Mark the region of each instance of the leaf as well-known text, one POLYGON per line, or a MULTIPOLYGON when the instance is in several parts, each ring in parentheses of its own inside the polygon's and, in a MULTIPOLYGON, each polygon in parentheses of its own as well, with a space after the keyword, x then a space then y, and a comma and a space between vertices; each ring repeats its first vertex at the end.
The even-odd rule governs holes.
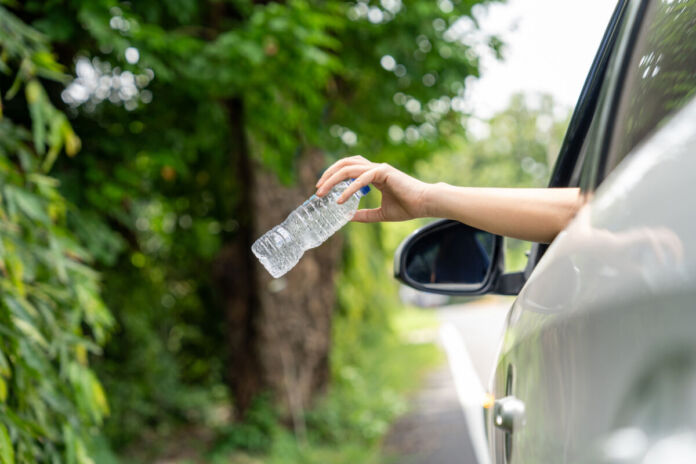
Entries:
POLYGON ((6 99, 11 100, 21 88, 21 85, 23 81, 22 76, 22 71, 18 72, 12 85, 6 94, 6 99))
POLYGON ((2 378, 0 376, 0 401, 1 403, 5 403, 7 399, 8 390, 6 381, 2 378))
POLYGON ((45 175, 38 173, 31 173, 27 175, 27 179, 32 182, 38 185, 47 187, 52 188, 56 188, 60 186, 60 182, 58 179, 45 175))
POLYGON ((80 138, 76 135, 66 118, 61 127, 64 139, 65 145, 65 150, 67 155, 71 157, 76 155, 80 151, 81 147, 81 142, 80 138))
POLYGON ((50 224, 51 220, 43 207, 40 197, 39 197, 24 190, 13 186, 6 186, 5 190, 9 200, 11 198, 18 208, 31 219, 44 224, 50 224))
POLYGON ((102 415, 108 415, 110 411, 106 395, 101 384, 93 373, 90 372, 90 380, 91 394, 93 401, 94 405, 97 406, 102 415))
POLYGON ((31 79, 26 85, 25 94, 27 101, 30 105, 38 103, 42 93, 42 88, 40 84, 37 79, 31 79))
POLYGON ((4 376, 5 377, 10 377, 12 372, 11 373, 11 368, 7 358, 4 353, 0 350, 0 375, 4 376))
POLYGON ((15 461, 14 456, 14 449, 7 429, 4 424, 0 424, 0 464, 14 464, 15 461))
POLYGON ((47 437, 52 440, 55 438, 51 436, 50 430, 45 429, 41 424, 31 421, 25 419, 16 414, 12 409, 8 408, 3 411, 7 418, 15 429, 18 429, 22 433, 28 432, 35 436, 42 436, 47 437))
POLYGON ((53 264, 54 264, 57 275, 60 281, 64 284, 68 282, 68 277, 65 264, 65 259, 63 250, 58 241, 54 235, 50 235, 49 240, 53 264))
POLYGON ((12 317, 13 321, 16 327, 21 331, 27 336, 33 340, 39 345, 45 349, 48 349, 48 343, 44 337, 41 334, 37 328, 27 321, 24 320, 17 317, 12 317))
POLYGON ((77 464, 94 464, 94 460, 90 457, 86 447, 82 439, 78 439, 76 443, 77 457, 77 464))
POLYGON ((39 312, 23 297, 18 298, 13 295, 7 293, 2 297, 3 301, 13 315, 28 321, 37 317, 39 312))
POLYGON ((49 133, 48 138, 49 150, 46 155, 42 166, 43 172, 48 172, 53 165, 63 145, 63 139, 61 131, 62 120, 65 120, 64 116, 61 114, 57 117, 52 117, 49 123, 49 133))
POLYGON ((63 66, 56 61, 54 55, 53 55, 47 51, 39 51, 34 53, 32 57, 33 62, 38 66, 48 71, 52 71, 60 74, 63 70, 63 66))
POLYGON ((18 294, 23 296, 25 294, 24 277, 24 264, 19 258, 18 254, 10 252, 5 261, 6 267, 10 276, 10 279, 18 294))
POLYGON ((86 366, 88 362, 87 352, 86 348, 84 344, 78 344, 75 348, 76 359, 81 365, 86 366))
POLYGON ((41 155, 45 152, 46 139, 46 124, 44 110, 44 106, 47 104, 42 97, 43 90, 37 79, 32 79, 27 84, 25 88, 25 94, 29 107, 32 123, 32 128, 34 148, 41 155))
POLYGON ((66 424, 63 427, 63 440, 65 444, 65 461, 69 464, 77 464, 77 444, 77 440, 75 436, 75 433, 70 425, 66 424))

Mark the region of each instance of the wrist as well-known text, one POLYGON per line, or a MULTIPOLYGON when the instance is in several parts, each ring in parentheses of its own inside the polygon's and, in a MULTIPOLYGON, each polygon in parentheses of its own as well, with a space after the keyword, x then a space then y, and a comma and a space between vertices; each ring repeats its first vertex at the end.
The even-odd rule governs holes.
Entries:
POLYGON ((439 183, 427 184, 426 185, 424 190, 422 206, 423 205, 421 217, 443 217, 441 211, 443 191, 450 186, 443 182, 437 182, 439 183))

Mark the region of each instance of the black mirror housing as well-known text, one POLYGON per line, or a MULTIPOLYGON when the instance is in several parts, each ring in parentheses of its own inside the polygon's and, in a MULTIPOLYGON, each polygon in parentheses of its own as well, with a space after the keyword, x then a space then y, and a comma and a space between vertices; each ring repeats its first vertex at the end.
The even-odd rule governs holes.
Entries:
POLYGON ((499 281, 504 271, 503 238, 453 220, 438 220, 414 232, 402 242, 395 254, 394 269, 394 276, 406 285, 421 291, 450 295, 480 295, 498 291, 499 281))

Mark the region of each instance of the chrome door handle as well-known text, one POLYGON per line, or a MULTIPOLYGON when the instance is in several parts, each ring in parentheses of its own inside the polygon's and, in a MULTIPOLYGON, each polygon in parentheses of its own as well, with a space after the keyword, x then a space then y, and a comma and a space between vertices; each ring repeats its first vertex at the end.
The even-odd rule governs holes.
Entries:
POLYGON ((499 399, 494 402, 493 413, 493 418, 495 426, 507 432, 512 432, 525 424, 525 407, 524 403, 513 396, 509 396, 499 399))

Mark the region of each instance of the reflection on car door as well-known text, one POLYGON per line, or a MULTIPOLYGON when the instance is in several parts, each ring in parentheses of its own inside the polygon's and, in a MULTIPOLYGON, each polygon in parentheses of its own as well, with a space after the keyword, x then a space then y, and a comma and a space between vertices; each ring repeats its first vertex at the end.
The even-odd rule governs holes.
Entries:
POLYGON ((682 109, 696 92, 696 6, 691 2, 643 2, 630 3, 602 89, 598 106, 570 179, 592 199, 566 231, 562 232, 535 269, 508 316, 508 325, 492 386, 496 397, 515 396, 526 405, 526 425, 512 434, 491 431, 497 462, 616 462, 605 445, 622 430, 639 430, 644 435, 643 454, 651 444, 651 438, 691 423, 696 412, 696 401, 668 401, 670 393, 687 395, 693 385, 673 366, 696 366, 696 347, 692 335, 696 314, 691 307, 696 291, 695 271, 696 251, 689 241, 695 234, 696 189, 691 179, 696 166, 691 147, 696 146, 696 102, 682 109), (666 380, 661 383, 644 381, 655 376, 666 380))

